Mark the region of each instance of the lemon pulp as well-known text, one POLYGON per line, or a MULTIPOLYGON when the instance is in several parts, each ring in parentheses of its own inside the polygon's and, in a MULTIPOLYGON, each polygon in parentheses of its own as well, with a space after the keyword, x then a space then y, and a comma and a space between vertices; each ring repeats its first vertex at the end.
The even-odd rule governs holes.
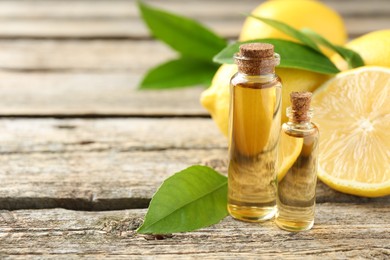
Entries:
POLYGON ((379 67, 364 67, 341 73, 326 83, 317 91, 313 97, 312 105, 315 110, 314 120, 320 128, 320 147, 318 177, 329 186, 339 191, 356 195, 371 197, 390 195, 390 137, 389 133, 390 127, 390 69, 379 67))

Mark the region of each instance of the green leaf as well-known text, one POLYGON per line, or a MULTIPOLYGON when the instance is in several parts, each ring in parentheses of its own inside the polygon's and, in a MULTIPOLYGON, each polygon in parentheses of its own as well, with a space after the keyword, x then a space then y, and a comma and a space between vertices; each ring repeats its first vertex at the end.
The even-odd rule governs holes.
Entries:
POLYGON ((286 68, 292 68, 306 70, 326 74, 334 74, 340 72, 334 64, 330 61, 328 57, 304 45, 297 43, 285 40, 277 39, 260 39, 243 42, 238 42, 230 45, 224 49, 214 57, 214 61, 218 63, 225 63, 234 64, 233 55, 239 51, 239 46, 244 43, 261 42, 273 44, 275 49, 276 53, 280 54, 281 58, 279 67, 286 68))
POLYGON ((143 224, 137 231, 139 233, 165 234, 167 233, 182 232, 191 231, 217 223, 227 216, 227 178, 221 175, 209 167, 203 166, 192 166, 184 170, 175 174, 164 181, 164 182, 152 199, 143 224))
POLYGON ((301 42, 318 52, 322 53, 321 51, 313 40, 300 31, 290 26, 289 25, 279 21, 267 18, 251 15, 249 16, 253 18, 261 21, 267 24, 268 25, 273 27, 301 42))
POLYGON ((356 52, 352 50, 339 46, 333 44, 323 37, 311 29, 306 28, 301 30, 304 33, 316 41, 320 44, 336 52, 347 62, 350 69, 362 66, 364 66, 364 62, 360 55, 356 52))
POLYGON ((178 59, 169 61, 151 69, 144 77, 139 87, 141 89, 163 89, 179 87, 183 87, 197 85, 203 85, 208 86, 213 78, 215 72, 219 67, 215 64, 190 58, 183 57, 178 59))
POLYGON ((226 41, 199 23, 191 19, 164 11, 150 6, 140 1, 137 2, 143 18, 153 35, 157 38, 163 41, 174 49, 183 54, 181 55, 210 61, 214 55, 227 45, 226 41))

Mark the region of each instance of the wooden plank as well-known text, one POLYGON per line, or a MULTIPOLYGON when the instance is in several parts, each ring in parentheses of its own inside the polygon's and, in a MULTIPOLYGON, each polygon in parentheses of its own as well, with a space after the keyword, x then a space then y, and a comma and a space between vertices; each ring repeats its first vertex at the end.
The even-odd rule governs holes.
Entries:
MULTIPOLYGON (((123 19, 105 20, 98 19, 76 20, 27 19, 19 20, 5 20, 1 21, 2 25, 0 28, 0 39, 28 38, 41 39, 51 38, 60 39, 83 39, 110 39, 114 38, 123 39, 146 39, 150 38, 150 34, 142 21, 138 19, 136 20, 124 18, 123 19)), ((386 17, 373 17, 346 18, 345 22, 348 34, 351 39, 376 30, 388 29, 389 19, 386 17)), ((228 18, 218 20, 202 18, 197 20, 225 38, 236 39, 240 32, 244 19, 232 19, 228 18)))
POLYGON ((96 70, 117 71, 123 71, 142 74, 152 67, 156 65, 179 56, 161 42, 153 41, 110 40, 86 40, 82 41, 72 40, 65 41, 59 40, 0 40, 0 69, 7 70, 38 71, 58 70, 59 71, 69 70, 86 71, 96 70))
POLYGON ((0 103, 0 116, 96 116, 183 116, 208 116, 206 110, 202 108, 199 102, 199 97, 204 88, 200 87, 179 89, 164 91, 137 91, 136 87, 140 79, 140 73, 108 72, 109 73, 95 72, 49 73, 40 72, 34 73, 0 72, 0 91, 2 99, 0 103))
MULTIPOLYGON (((100 38, 118 38, 133 39, 142 38, 140 39, 150 38, 150 34, 142 21, 138 19, 134 20, 125 18, 101 20, 103 19, 72 20, 55 20, 42 18, 38 20, 34 19, 12 20, 5 20, 1 21, 2 25, 0 28, 0 38, 54 38, 58 39, 71 38, 100 38)), ((200 21, 221 35, 230 38, 237 37, 241 27, 243 20, 236 21, 232 20, 221 21, 205 20, 200 21)))
POLYGON ((0 186, 0 208, 4 209, 37 208, 53 208, 58 207, 81 210, 106 210, 147 207, 151 197, 164 180, 172 174, 194 164, 198 164, 210 156, 225 156, 226 151, 212 149, 206 150, 187 149, 183 150, 170 149, 166 150, 142 152, 136 151, 128 152, 113 148, 107 150, 91 152, 86 146, 82 151, 76 151, 60 153, 38 153, 5 155, 0 159, 1 165, 0 186))
POLYGON ((388 17, 383 17, 376 19, 372 19, 372 17, 365 17, 351 18, 345 21, 346 26, 349 33, 349 37, 352 38, 374 31, 379 30, 387 30, 389 29, 390 19, 390 13, 386 16, 388 17), (352 28, 356 28, 357 29, 352 29, 352 28))
MULTIPOLYGON (((146 207, 151 197, 163 181, 174 173, 194 164, 206 164, 226 175, 227 171, 226 159, 227 155, 226 139, 218 132, 211 119, 130 119, 76 120, 36 119, 32 120, 20 119, 11 120, 1 119, 0 124, 2 131, 1 140, 0 177, 0 209, 43 208, 59 207, 83 210, 102 210, 146 207)), ((317 202, 375 202, 390 203, 390 196, 376 199, 361 198, 336 192, 321 183, 317 190, 317 202)))
MULTIPOLYGON (((31 18, 38 19, 42 18, 63 19, 77 19, 89 17, 100 18, 135 18, 139 17, 138 11, 134 4, 135 0, 83 0, 71 1, 57 0, 35 0, 25 1, 2 0, 0 3, 0 19, 22 19, 31 18), (93 3, 93 8, 90 7, 93 3)), ((185 3, 180 0, 171 0, 167 1, 153 0, 144 1, 156 7, 167 9, 177 13, 185 13, 190 16, 195 17, 242 17, 242 13, 248 13, 264 1, 243 0, 239 1, 229 0, 225 0, 223 5, 219 0, 187 0, 185 3)), ((362 0, 346 0, 342 1, 336 0, 323 0, 322 2, 336 10, 344 16, 348 17, 365 16, 369 14, 372 16, 385 16, 389 13, 388 0, 374 0, 369 2, 362 0)))
POLYGON ((4 130, 1 136, 0 179, 0 208, 14 209, 19 208, 36 208, 59 207, 91 210, 146 207, 152 195, 163 180, 172 174, 193 164, 202 163, 209 158, 224 158, 226 154, 226 142, 223 136, 219 134, 211 119, 115 119, 93 120, 57 120, 53 119, 11 120, 2 119, 0 124, 4 130))
MULTIPOLYGON (((0 18, 2 25, 0 29, 0 38, 30 37, 35 38, 148 38, 149 34, 139 17, 135 1, 83 1, 70 5, 65 1, 49 1, 8 1, 0 2, 0 18), (89 8, 93 4, 95 8, 89 8)), ((225 37, 236 38, 239 33, 244 19, 241 14, 250 12, 258 3, 251 1, 230 1, 222 5, 216 0, 200 3, 196 1, 151 1, 152 4, 183 15, 197 19, 225 37)), ((341 12, 344 17, 351 38, 375 30, 388 28, 390 9, 389 2, 385 0, 368 1, 340 1, 331 0, 329 4, 341 12)))
MULTIPOLYGON (((39 19, 43 18, 60 19, 66 19, 70 18, 74 19, 97 18, 103 19, 108 18, 139 18, 139 13, 135 0, 105 0, 101 1, 91 0, 82 0, 72 1, 71 6, 67 0, 52 1, 54 0, 38 0, 22 1, 2 0, 0 3, 0 19, 11 19, 16 18, 23 19, 30 18, 39 19), (93 8, 90 7, 93 3, 93 8)), ((195 1, 189 0, 185 2, 178 0, 161 1, 159 0, 146 0, 144 2, 157 7, 167 9, 177 13, 186 13, 193 17, 242 17, 241 12, 248 13, 262 1, 257 2, 245 0, 239 2, 232 0, 225 0, 223 5, 217 0, 212 0, 208 1, 202 0, 195 1)))
POLYGON ((348 258, 364 258, 387 259, 390 254, 390 211, 388 205, 372 204, 322 204, 317 206, 316 217, 316 223, 311 231, 298 233, 291 233, 280 230, 270 221, 259 225, 235 221, 228 217, 217 225, 194 232, 182 233, 156 238, 152 236, 136 235, 134 230, 139 226, 146 210, 134 210, 103 212, 79 212, 60 209, 46 210, 25 210, 9 212, 3 210, 0 214, 0 239, 0 257, 10 256, 19 259, 29 257, 69 258, 82 256, 92 258, 102 257, 107 258, 118 258, 133 257, 179 259, 194 257, 199 258, 274 258, 293 259, 306 257, 313 258, 341 259, 348 258))
POLYGON ((104 152, 112 149, 118 152, 155 151, 174 149, 184 150, 199 149, 227 149, 227 139, 220 133, 212 120, 207 118, 139 118, 75 119, 48 119, 0 119, 0 128, 3 132, 0 136, 0 153, 4 155, 10 154, 51 153, 76 152, 84 151, 91 152, 104 152))

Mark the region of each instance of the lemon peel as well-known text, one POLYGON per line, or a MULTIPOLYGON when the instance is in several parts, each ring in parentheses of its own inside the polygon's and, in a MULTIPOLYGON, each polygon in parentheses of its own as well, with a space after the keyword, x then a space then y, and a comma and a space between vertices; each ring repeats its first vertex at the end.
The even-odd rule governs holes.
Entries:
POLYGON ((390 68, 366 66, 338 74, 335 78, 331 79, 315 92, 312 102, 312 106, 315 110, 314 121, 320 129, 320 147, 318 177, 329 186, 336 190, 350 194, 368 197, 378 197, 390 194, 390 137, 388 133, 390 128, 390 93, 390 68))

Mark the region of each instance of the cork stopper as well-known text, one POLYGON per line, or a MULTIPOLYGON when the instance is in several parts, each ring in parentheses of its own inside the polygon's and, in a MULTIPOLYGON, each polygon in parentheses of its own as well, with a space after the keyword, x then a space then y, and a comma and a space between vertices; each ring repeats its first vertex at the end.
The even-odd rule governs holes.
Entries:
POLYGON ((274 47, 272 44, 264 43, 249 43, 247 44, 242 44, 239 49, 240 49, 240 52, 239 52, 242 57, 245 57, 250 59, 263 58, 272 58, 274 54, 274 47))
POLYGON ((295 122, 299 122, 310 121, 311 117, 311 113, 310 105, 312 94, 311 92, 291 92, 290 95, 291 104, 292 120, 295 122))
POLYGON ((279 64, 280 59, 279 55, 274 53, 274 47, 272 44, 264 43, 250 43, 246 44, 242 44, 240 47, 240 51, 235 56, 235 60, 238 67, 239 71, 249 75, 257 75, 263 73, 273 73, 275 66, 279 64))

